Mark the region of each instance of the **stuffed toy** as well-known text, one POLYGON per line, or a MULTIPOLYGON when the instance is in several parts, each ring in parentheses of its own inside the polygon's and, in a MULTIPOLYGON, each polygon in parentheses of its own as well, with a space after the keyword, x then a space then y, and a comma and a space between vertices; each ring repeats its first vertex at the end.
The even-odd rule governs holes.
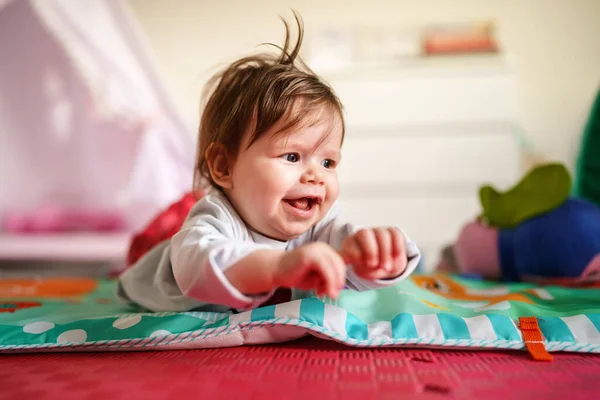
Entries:
POLYGON ((560 164, 553 163, 536 167, 514 186, 505 192, 501 192, 490 186, 483 186, 480 191, 482 212, 477 220, 469 222, 463 226, 453 247, 446 249, 445 254, 451 254, 451 260, 445 260, 441 268, 447 270, 450 263, 456 272, 486 279, 501 279, 507 281, 525 281, 588 280, 600 279, 600 208, 590 201, 570 196, 571 188, 571 178, 566 168, 560 164))

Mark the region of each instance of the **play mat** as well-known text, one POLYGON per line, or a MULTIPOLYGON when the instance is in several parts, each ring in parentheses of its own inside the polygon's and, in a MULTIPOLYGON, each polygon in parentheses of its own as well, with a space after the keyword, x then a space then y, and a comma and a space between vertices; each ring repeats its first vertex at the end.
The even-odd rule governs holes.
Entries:
POLYGON ((563 351, 588 353, 600 351, 600 285, 583 287, 537 286, 522 283, 509 285, 467 279, 449 275, 416 275, 392 287, 361 293, 346 290, 336 302, 326 298, 309 298, 233 314, 199 312, 151 313, 118 303, 114 295, 116 281, 79 278, 63 278, 32 280, 0 280, 0 352, 51 351, 79 351, 181 349, 236 346, 250 344, 283 342, 309 334, 353 346, 364 347, 399 346, 512 349, 527 349, 538 359, 552 358, 549 352, 563 351))

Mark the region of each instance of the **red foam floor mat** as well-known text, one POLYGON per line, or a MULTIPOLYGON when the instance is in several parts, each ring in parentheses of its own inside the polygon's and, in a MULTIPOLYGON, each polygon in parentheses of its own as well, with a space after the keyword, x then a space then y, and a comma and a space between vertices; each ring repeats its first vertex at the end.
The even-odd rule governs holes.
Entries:
POLYGON ((249 399, 358 399, 362 400, 410 398, 417 399, 599 399, 600 395, 600 355, 556 354, 553 362, 535 362, 525 352, 503 353, 496 352, 394 349, 356 349, 312 338, 279 345, 202 350, 106 353, 70 353, 12 354, 0 356, 0 399, 38 400, 163 399, 207 398, 244 400, 249 399))

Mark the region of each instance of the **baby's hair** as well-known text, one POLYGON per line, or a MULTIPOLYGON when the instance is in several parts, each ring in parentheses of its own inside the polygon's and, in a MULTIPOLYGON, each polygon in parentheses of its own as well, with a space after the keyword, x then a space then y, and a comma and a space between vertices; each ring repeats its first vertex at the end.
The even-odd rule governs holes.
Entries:
POLYGON ((298 26, 298 37, 293 47, 290 38, 289 24, 282 17, 286 33, 283 47, 271 44, 280 51, 280 55, 265 53, 245 57, 234 62, 209 80, 204 94, 207 99, 200 121, 196 166, 194 176, 194 188, 200 188, 206 184, 217 187, 210 174, 208 164, 212 146, 217 145, 223 146, 229 156, 235 159, 239 153, 244 133, 250 129, 251 138, 248 145, 252 144, 284 117, 286 118, 284 126, 279 132, 284 132, 303 123, 311 111, 323 109, 337 114, 342 125, 342 139, 344 134, 344 124, 341 103, 333 90, 314 73, 299 57, 299 53, 303 38, 303 24, 300 16, 294 11, 294 16, 298 26))

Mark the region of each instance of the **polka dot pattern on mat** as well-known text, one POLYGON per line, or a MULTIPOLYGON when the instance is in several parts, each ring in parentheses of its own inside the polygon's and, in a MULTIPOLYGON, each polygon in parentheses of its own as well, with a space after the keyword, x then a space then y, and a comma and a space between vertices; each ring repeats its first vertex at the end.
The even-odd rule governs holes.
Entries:
POLYGON ((71 330, 65 332, 58 336, 57 343, 61 344, 70 343, 81 343, 86 341, 87 337, 87 332, 81 329, 77 329, 71 330))
POLYGON ((55 324, 50 322, 41 321, 37 321, 23 326, 23 332, 31 334, 40 334, 45 332, 55 327, 55 324))
POLYGON ((173 334, 172 333, 166 330, 157 330, 153 332, 148 336, 151 337, 160 337, 165 336, 173 334))
POLYGON ((122 317, 118 319, 113 322, 113 327, 117 329, 124 330, 136 325, 140 322, 142 318, 141 315, 133 315, 135 316, 123 317, 122 317))

